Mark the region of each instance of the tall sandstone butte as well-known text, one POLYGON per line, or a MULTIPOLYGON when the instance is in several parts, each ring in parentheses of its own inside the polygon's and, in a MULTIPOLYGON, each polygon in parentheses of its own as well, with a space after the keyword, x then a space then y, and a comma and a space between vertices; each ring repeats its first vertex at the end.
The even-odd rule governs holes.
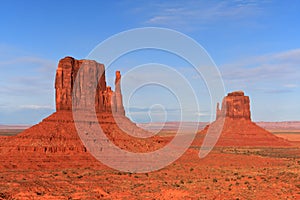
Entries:
POLYGON ((112 87, 106 85, 105 76, 105 69, 104 65, 92 60, 77 60, 71 57, 65 57, 59 61, 58 67, 56 73, 55 85, 56 95, 56 111, 72 111, 72 105, 76 105, 81 107, 75 107, 83 110, 89 108, 94 102, 95 106, 95 110, 97 113, 106 112, 111 112, 126 115, 123 106, 121 89, 120 85, 121 77, 120 71, 116 71, 115 88, 115 92, 110 88, 112 87), (93 103, 92 95, 96 94, 93 103), (80 69, 82 73, 78 73, 80 69), (76 78, 77 80, 76 85, 75 82, 76 78))
POLYGON ((208 129, 216 131, 221 131, 221 134, 216 145, 219 146, 290 146, 289 142, 281 138, 277 137, 273 134, 260 127, 251 121, 250 100, 248 96, 245 96, 243 91, 237 91, 229 93, 226 97, 223 98, 221 110, 219 107, 219 104, 217 104, 216 115, 216 120, 205 128, 201 133, 207 134, 208 129))
MULTIPOLYGON (((116 71, 115 88, 114 92, 109 85, 108 87, 105 80, 105 70, 104 65, 92 60, 77 60, 71 57, 65 57, 59 61, 56 73, 55 85, 56 95, 56 112, 44 119, 38 124, 35 125, 15 136, 0 138, 0 155, 6 155, 12 158, 16 156, 16 160, 28 160, 28 157, 34 157, 38 160, 37 164, 39 164, 40 158, 44 156, 62 156, 73 156, 70 160, 77 160, 76 156, 81 155, 81 159, 91 159, 90 155, 78 135, 74 120, 73 111, 73 105, 79 105, 82 107, 76 107, 82 117, 82 121, 76 123, 82 123, 92 130, 96 126, 100 126, 103 131, 109 139, 111 141, 118 146, 129 151, 138 152, 154 151, 164 145, 161 138, 154 136, 150 138, 142 139, 128 135, 128 132, 138 135, 150 134, 139 128, 126 117, 122 101, 121 84, 121 76, 120 71, 116 71), (91 114, 90 110, 92 104, 96 113, 96 120, 91 114), (94 94, 94 98, 89 98, 94 94)), ((97 132, 89 132, 90 135, 97 135, 97 132)))

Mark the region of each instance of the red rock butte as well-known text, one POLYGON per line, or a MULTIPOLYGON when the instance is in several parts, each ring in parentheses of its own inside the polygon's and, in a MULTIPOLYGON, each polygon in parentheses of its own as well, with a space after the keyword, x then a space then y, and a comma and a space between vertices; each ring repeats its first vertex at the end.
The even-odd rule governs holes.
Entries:
POLYGON ((120 85, 121 77, 120 71, 116 71, 115 88, 115 92, 110 88, 112 87, 106 85, 105 76, 105 69, 104 65, 92 60, 77 60, 71 57, 66 57, 59 62, 56 74, 55 86, 56 96, 56 111, 72 111, 72 102, 74 106, 79 104, 83 107, 80 109, 86 109, 91 103, 92 98, 90 98, 94 93, 96 89, 95 102, 95 111, 98 113, 109 113, 111 112, 120 114, 125 116, 125 112, 123 107, 121 89, 120 85), (83 84, 87 82, 86 86, 89 86, 86 89, 83 84), (78 73, 79 69, 81 69, 83 73, 78 73), (76 86, 75 82, 75 78, 78 79, 76 86), (95 84, 96 88, 93 87, 95 84))
POLYGON ((22 154, 22 158, 30 157, 34 155, 83 155, 84 159, 89 158, 90 155, 80 139, 77 133, 72 112, 72 106, 79 104, 87 107, 79 107, 82 111, 82 123, 86 123, 90 126, 100 126, 109 139, 121 148, 131 151, 138 152, 144 152, 156 150, 163 145, 162 140, 155 136, 147 139, 137 138, 131 136, 126 133, 130 132, 134 132, 138 135, 148 133, 139 128, 126 117, 122 102, 121 83, 121 76, 120 71, 116 71, 115 88, 114 92, 109 85, 108 87, 105 80, 105 70, 104 65, 92 60, 77 60, 71 57, 65 57, 59 61, 55 79, 56 101, 56 112, 44 119, 38 124, 30 128, 15 136, 7 137, 1 137, 0 154, 18 155, 22 154), (84 110, 94 104, 97 118, 93 119, 89 112, 84 110), (93 93, 96 88, 96 94, 94 100, 87 97, 93 93), (75 78, 79 80, 78 85, 75 84, 75 78), (88 77, 84 76, 85 72, 90 75, 88 77), (79 69, 83 69, 83 73, 79 73, 79 69), (85 80, 87 82, 86 86, 82 84, 85 80), (96 83, 93 89, 92 83, 96 83), (83 87, 90 87, 87 89, 83 87), (121 124, 122 130, 120 128, 121 124))
POLYGON ((227 118, 236 119, 240 119, 251 120, 250 105, 250 100, 248 96, 244 96, 244 92, 242 91, 237 91, 235 92, 230 93, 223 99, 222 106, 222 110, 219 109, 219 104, 217 104, 217 111, 216 113, 217 119, 221 117, 226 116, 227 118))
MULTIPOLYGON (((100 126, 109 139, 121 148, 131 151, 148 152, 165 146, 167 142, 171 140, 173 136, 155 137, 140 139, 130 137, 127 133, 145 133, 124 115, 120 83, 121 74, 116 72, 115 91, 106 85, 104 66, 94 61, 86 60, 78 60, 67 57, 59 61, 55 83, 56 93, 56 112, 44 119, 38 124, 15 136, 0 136, 0 199, 128 199, 257 199, 299 199, 299 148, 240 148, 215 148, 205 159, 198 159, 199 148, 201 144, 190 148, 178 159, 173 163, 158 171, 146 173, 125 173, 110 168, 95 159, 81 141, 77 133, 76 124, 81 123, 89 127, 100 126), (75 108, 76 113, 82 114, 82 121, 77 121, 73 116, 75 108), (96 118, 91 116, 91 111, 96 111, 96 118), (82 70, 88 77, 80 75, 82 70), (119 122, 126 131, 120 129, 119 122), (93 98, 87 97, 93 94, 93 98)), ((218 145, 237 146, 247 145, 251 146, 280 146, 288 145, 286 141, 279 139, 251 122, 249 99, 241 92, 234 92, 224 98, 221 109, 217 109, 217 120, 209 126, 216 129, 225 123, 221 137, 218 145)), ((125 159, 121 164, 127 165, 131 164, 135 166, 140 162, 151 165, 143 160, 127 163, 125 159)), ((197 133, 195 142, 201 143, 205 135, 197 133)), ((107 153, 107 157, 113 161, 119 160, 117 156, 112 159, 111 154, 107 153)), ((87 134, 100 134, 96 131, 87 134)), ((162 154, 167 158, 168 154, 162 154)))
POLYGON ((201 133, 207 134, 208 128, 210 128, 213 130, 218 130, 222 129, 221 135, 217 143, 217 146, 290 146, 289 142, 281 138, 277 137, 273 134, 255 124, 255 123, 251 121, 250 100, 248 96, 245 96, 243 91, 230 92, 223 100, 222 103, 222 108, 220 109, 217 103, 216 116, 216 120, 205 128, 201 133))
MULTIPOLYGON (((38 124, 30 128, 15 136, 6 137, 4 136, 0 138, 0 154, 3 158, 6 156, 10 158, 6 167, 10 168, 15 165, 12 161, 18 161, 20 167, 25 163, 31 162, 39 166, 40 159, 51 156, 51 163, 57 161, 57 165, 68 155, 69 160, 76 161, 80 158, 84 162, 95 160, 88 151, 80 139, 74 122, 73 111, 75 105, 78 112, 82 112, 82 123, 86 124, 91 127, 100 125, 103 131, 110 140, 122 149, 135 152, 147 152, 156 150, 166 145, 170 138, 164 138, 156 136, 144 139, 130 136, 128 133, 135 133, 135 135, 143 135, 148 133, 138 127, 126 117, 122 102, 121 81, 121 75, 119 71, 116 72, 115 87, 115 92, 106 84, 105 77, 105 70, 104 65, 91 60, 77 60, 71 57, 65 57, 59 61, 55 79, 56 101, 56 112, 44 119, 38 124), (91 105, 96 114, 95 120, 90 113, 91 105), (96 98, 87 98, 92 94, 96 98), (88 78, 83 74, 89 74, 88 78)), ((245 96, 242 91, 230 93, 224 99, 222 103, 222 108, 217 107, 217 120, 205 128, 201 133, 206 133, 208 128, 218 128, 224 124, 221 136, 217 144, 223 146, 289 146, 288 142, 275 136, 262 128, 251 122, 249 97, 245 96)))

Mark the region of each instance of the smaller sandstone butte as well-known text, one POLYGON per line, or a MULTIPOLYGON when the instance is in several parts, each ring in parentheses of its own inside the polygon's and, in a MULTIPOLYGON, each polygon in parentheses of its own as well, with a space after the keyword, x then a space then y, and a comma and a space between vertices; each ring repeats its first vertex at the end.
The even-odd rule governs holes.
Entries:
POLYGON ((230 92, 223 100, 222 103, 222 108, 220 109, 217 103, 216 116, 216 120, 205 128, 201 133, 207 134, 209 128, 215 132, 221 129, 221 134, 219 139, 216 145, 219 146, 290 146, 291 144, 287 141, 281 138, 277 137, 273 134, 260 127, 251 121, 250 104, 250 100, 248 96, 245 96, 243 91, 230 92))
POLYGON ((248 96, 244 96, 244 92, 242 91, 238 91, 230 93, 225 97, 222 102, 222 107, 221 111, 219 108, 219 104, 217 104, 217 119, 221 117, 225 116, 229 118, 235 119, 239 118, 249 120, 251 120, 250 105, 250 100, 248 96))

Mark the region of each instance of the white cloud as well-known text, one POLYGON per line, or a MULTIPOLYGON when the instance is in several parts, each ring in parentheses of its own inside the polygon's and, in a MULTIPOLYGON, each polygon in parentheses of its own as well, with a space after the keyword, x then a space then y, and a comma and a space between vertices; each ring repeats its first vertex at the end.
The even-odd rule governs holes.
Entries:
POLYGON ((258 90, 262 90, 266 92, 276 93, 289 92, 298 87, 300 78, 300 49, 295 49, 286 51, 259 56, 248 58, 233 63, 222 65, 220 69, 224 80, 225 80, 226 85, 230 87, 234 85, 244 87, 250 88, 258 90))
MULTIPOLYGON (((156 4, 152 4, 150 10, 152 10, 152 15, 144 24, 151 25, 161 25, 174 28, 178 27, 183 28, 183 26, 187 28, 203 28, 203 25, 207 25, 213 22, 224 20, 237 20, 242 19, 246 17, 256 17, 263 13, 261 6, 264 2, 258 1, 220 1, 216 2, 208 1, 197 1, 189 0, 187 1, 167 2, 156 4)), ((149 7, 146 8, 149 10, 149 7)))
POLYGON ((56 63, 50 60, 41 58, 40 57, 30 56, 21 56, 19 57, 15 57, 7 60, 1 61, 0 62, 0 67, 6 67, 10 65, 16 65, 23 66, 27 64, 36 65, 40 66, 37 68, 41 71, 47 71, 50 69, 55 69, 56 65, 56 63))
POLYGON ((2 59, 0 62, 0 70, 2 71, 0 77, 0 82, 1 86, 0 90, 2 94, 17 96, 25 93, 34 95, 43 93, 48 92, 46 93, 52 92, 53 88, 53 80, 55 73, 56 63, 50 60, 38 57, 32 56, 13 56, 13 52, 11 52, 11 56, 8 56, 8 58, 2 59), (10 70, 4 70, 8 68, 10 70))
POLYGON ((46 105, 32 104, 17 105, 1 104, 0 105, 0 111, 4 111, 8 112, 6 111, 12 112, 26 110, 53 110, 55 109, 54 106, 50 105, 46 105))
POLYGON ((1 69, 0 78, 0 94, 1 92, 0 105, 1 121, 11 122, 20 120, 20 124, 23 119, 25 123, 31 123, 36 120, 40 119, 54 110, 53 101, 54 91, 53 82, 57 63, 54 61, 37 56, 31 55, 19 48, 0 44, 0 71, 1 69), (27 119, 26 116, 32 116, 27 119))
POLYGON ((49 105, 22 105, 18 107, 21 109, 31 109, 35 110, 46 109, 54 109, 53 106, 49 105))
POLYGON ((289 88, 297 88, 299 86, 296 84, 285 84, 284 87, 289 88))
POLYGON ((197 112, 194 114, 201 117, 204 116, 212 116, 213 114, 205 112, 197 112))

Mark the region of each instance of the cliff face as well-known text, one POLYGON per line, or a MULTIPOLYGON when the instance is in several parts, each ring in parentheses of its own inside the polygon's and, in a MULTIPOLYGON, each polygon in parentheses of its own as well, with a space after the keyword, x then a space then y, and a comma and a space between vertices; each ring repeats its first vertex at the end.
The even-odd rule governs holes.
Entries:
POLYGON ((251 120, 250 105, 250 100, 248 96, 244 96, 244 92, 240 91, 230 93, 223 99, 222 103, 222 107, 220 111, 219 107, 219 103, 217 106, 217 119, 221 117, 226 117, 234 119, 242 119, 251 120))
POLYGON ((105 69, 104 65, 91 60, 77 60, 71 57, 65 57, 59 61, 58 68, 57 68, 55 84, 56 96, 56 111, 72 111, 72 103, 77 106, 80 105, 80 109, 83 110, 90 108, 90 105, 95 104, 95 109, 97 113, 106 112, 112 112, 124 115, 125 114, 122 102, 122 95, 120 85, 121 76, 120 71, 116 71, 116 79, 115 84, 116 92, 112 91, 110 86, 107 86, 105 79, 105 69), (96 92, 94 103, 92 98, 89 98, 96 92), (81 73, 78 73, 79 69, 82 70, 81 73), (77 78, 77 83, 75 86, 75 80, 77 78))

